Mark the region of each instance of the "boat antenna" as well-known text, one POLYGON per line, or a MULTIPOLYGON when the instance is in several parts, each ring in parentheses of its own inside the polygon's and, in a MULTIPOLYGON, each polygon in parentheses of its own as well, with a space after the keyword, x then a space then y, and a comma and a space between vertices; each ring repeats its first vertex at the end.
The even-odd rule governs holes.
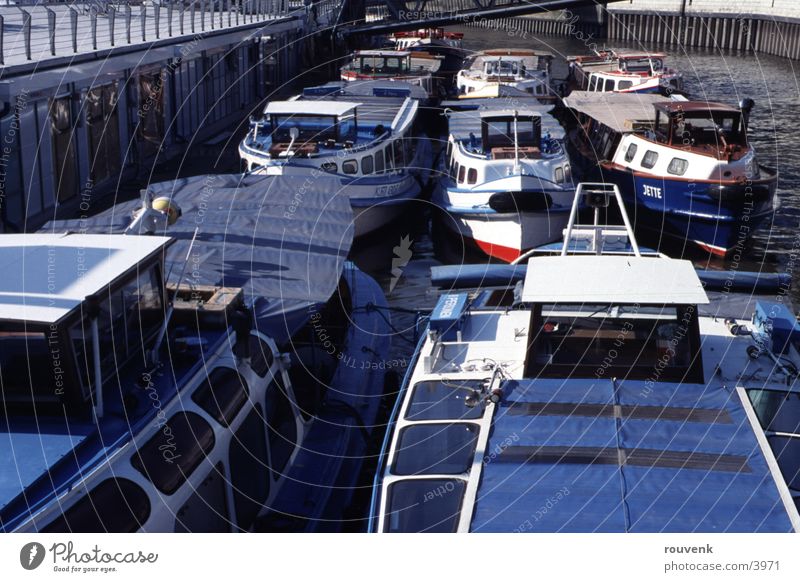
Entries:
POLYGON ((179 278, 176 285, 175 292, 171 301, 165 318, 158 335, 152 351, 151 356, 153 363, 158 363, 159 359, 158 354, 162 343, 167 331, 168 325, 174 311, 174 304, 180 290, 180 286, 183 280, 192 252, 193 246, 199 231, 199 226, 197 226, 194 231, 182 268, 179 278))

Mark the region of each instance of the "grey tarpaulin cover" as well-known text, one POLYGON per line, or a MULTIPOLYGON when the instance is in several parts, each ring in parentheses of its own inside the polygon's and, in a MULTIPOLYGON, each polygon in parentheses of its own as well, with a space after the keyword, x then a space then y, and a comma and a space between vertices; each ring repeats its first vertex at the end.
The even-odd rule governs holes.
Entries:
MULTIPOLYGON (((307 318, 309 306, 326 302, 336 290, 353 238, 353 218, 348 196, 339 178, 322 174, 303 176, 260 176, 235 174, 197 176, 152 185, 147 189, 156 197, 169 197, 182 209, 182 216, 175 224, 158 233, 177 239, 168 249, 166 258, 168 282, 177 283, 196 227, 199 231, 184 275, 185 284, 243 287, 247 304, 253 306, 257 329, 281 342, 290 337, 307 318)), ((141 206, 140 199, 119 204, 90 218, 55 221, 46 224, 42 232, 122 233, 131 221, 132 212, 141 206)))

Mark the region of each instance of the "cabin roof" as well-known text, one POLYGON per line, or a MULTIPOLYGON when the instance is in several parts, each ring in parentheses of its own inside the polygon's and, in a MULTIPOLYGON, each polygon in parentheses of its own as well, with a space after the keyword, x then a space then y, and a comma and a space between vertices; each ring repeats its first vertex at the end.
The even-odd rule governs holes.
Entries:
POLYGON ((629 120, 654 121, 655 117, 655 105, 659 103, 667 103, 671 102, 669 97, 651 94, 573 91, 569 96, 563 99, 564 104, 571 109, 587 115, 615 131, 622 133, 629 133, 633 131, 633 127, 625 123, 629 120))
POLYGON ((541 112, 536 110, 530 109, 487 109, 479 112, 480 118, 482 119, 518 117, 536 117, 541 116, 541 112))
POLYGON ((496 56, 516 56, 529 57, 534 56, 546 58, 552 58, 555 56, 551 52, 528 49, 518 49, 492 49, 478 52, 475 56, 487 56, 491 57, 496 56))
POLYGON ((110 283, 170 243, 170 237, 87 234, 0 234, 0 269, 4 274, 0 287, 0 321, 55 323, 81 304, 87 296, 100 292, 110 283))
POLYGON ((354 52, 355 56, 394 56, 401 57, 411 55, 410 51, 398 50, 370 49, 368 50, 361 50, 354 52))
POLYGON ((664 258, 625 256, 557 256, 553 257, 536 257, 529 260, 522 296, 523 302, 536 303, 595 303, 672 305, 705 304, 709 301, 693 265, 689 261, 664 258))
POLYGON ((695 112, 702 112, 707 113, 716 112, 741 113, 738 107, 716 102, 694 101, 671 102, 656 103, 655 107, 669 114, 680 112, 686 113, 695 112))
MULTIPOLYGON (((508 116, 507 110, 500 108, 496 102, 501 100, 488 98, 470 100, 466 103, 461 101, 443 103, 444 108, 451 105, 463 109, 459 111, 453 111, 448 114, 448 132, 455 140, 465 140, 470 138, 470 134, 481 135, 481 122, 483 113, 490 113, 496 115, 498 111, 505 111, 508 116)), ((553 105, 539 103, 537 99, 528 94, 527 97, 519 97, 519 102, 524 103, 524 107, 519 110, 533 113, 541 118, 541 128, 543 134, 548 133, 552 139, 563 139, 565 135, 564 129, 551 113, 553 105)))
POLYGON ((348 101, 320 100, 296 100, 292 101, 272 101, 265 107, 264 114, 319 115, 341 116, 350 112, 360 105, 360 103, 348 101))

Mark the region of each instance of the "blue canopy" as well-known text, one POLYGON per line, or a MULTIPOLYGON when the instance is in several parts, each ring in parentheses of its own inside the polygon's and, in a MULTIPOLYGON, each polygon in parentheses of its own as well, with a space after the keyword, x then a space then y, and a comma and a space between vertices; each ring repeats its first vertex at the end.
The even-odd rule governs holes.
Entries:
POLYGON ((606 532, 791 532, 794 528, 737 393, 719 385, 657 383, 653 388, 642 381, 599 379, 529 379, 505 383, 506 398, 497 409, 486 450, 491 454, 484 466, 471 531, 606 532))
MULTIPOLYGON (((198 233, 185 270, 184 284, 243 287, 246 304, 253 306, 257 329, 281 342, 287 339, 306 321, 310 307, 326 302, 336 290, 353 238, 353 216, 345 186, 339 178, 322 174, 303 176, 261 176, 236 174, 196 176, 152 185, 147 189, 156 197, 168 197, 182 209, 182 216, 175 224, 156 234, 173 237, 176 241, 168 250, 166 259, 168 282, 177 284, 196 228, 198 233)), ((41 230, 51 232, 122 233, 131 221, 132 212, 141 206, 139 199, 119 204, 90 218, 50 222, 41 230)))

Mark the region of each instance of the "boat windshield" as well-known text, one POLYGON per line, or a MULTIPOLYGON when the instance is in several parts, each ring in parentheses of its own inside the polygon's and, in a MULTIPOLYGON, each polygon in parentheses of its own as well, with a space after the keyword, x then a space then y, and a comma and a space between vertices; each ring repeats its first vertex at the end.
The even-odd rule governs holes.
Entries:
POLYGON ((407 57, 393 56, 381 56, 370 55, 366 56, 361 56, 358 61, 358 70, 364 74, 403 74, 408 72, 409 68, 409 63, 407 57))
POLYGON ((520 71, 520 63, 516 61, 502 60, 495 60, 493 61, 486 61, 484 70, 486 75, 490 76, 513 77, 518 75, 520 71))
MULTIPOLYGON (((708 146, 722 147, 729 145, 746 145, 746 135, 741 122, 741 115, 737 112, 726 112, 702 111, 701 112, 679 113, 672 116, 672 133, 671 143, 688 147, 697 146, 708 146)), ((669 135, 668 128, 664 127, 659 115, 656 128, 656 134, 669 135)))
MULTIPOLYGON (((485 151, 489 152, 495 147, 514 147, 515 118, 509 116, 484 119, 482 125, 482 137, 485 151)), ((522 147, 540 148, 541 143, 541 118, 537 116, 516 117, 517 146, 522 147)))
POLYGON ((688 374, 696 370, 699 348, 699 336, 695 306, 678 306, 593 304, 547 304, 535 306, 533 316, 534 340, 528 358, 527 373, 549 377, 615 377, 637 379, 686 379, 688 374))

